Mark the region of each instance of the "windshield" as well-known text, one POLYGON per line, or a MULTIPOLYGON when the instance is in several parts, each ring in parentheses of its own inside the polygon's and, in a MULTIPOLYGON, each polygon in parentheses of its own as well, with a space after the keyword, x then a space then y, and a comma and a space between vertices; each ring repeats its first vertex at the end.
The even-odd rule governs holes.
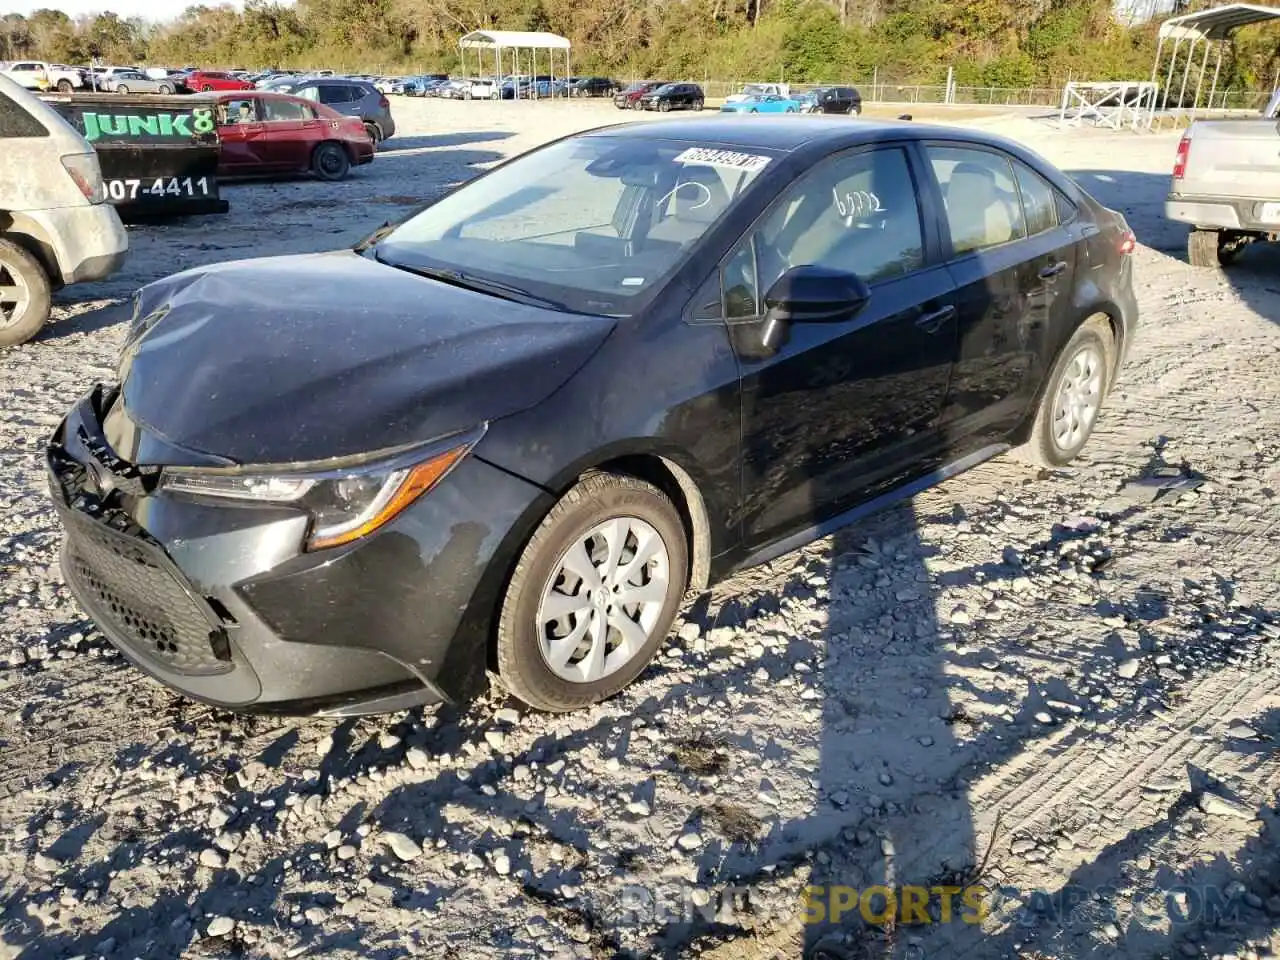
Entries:
POLYGON ((776 155, 770 151, 700 147, 678 141, 592 136, 560 141, 510 163, 446 197, 393 230, 374 248, 379 260, 410 269, 454 271, 517 288, 573 312, 618 315, 632 314, 687 258, 690 251, 732 207, 776 155))

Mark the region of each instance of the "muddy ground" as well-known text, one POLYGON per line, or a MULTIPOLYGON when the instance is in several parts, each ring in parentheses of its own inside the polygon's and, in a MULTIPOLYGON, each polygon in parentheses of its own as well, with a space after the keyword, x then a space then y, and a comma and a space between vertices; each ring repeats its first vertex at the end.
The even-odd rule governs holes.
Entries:
POLYGON ((345 184, 298 181, 229 186, 230 215, 132 229, 129 265, 109 282, 66 290, 40 340, 0 354, 0 958, 652 956, 906 958, 1272 956, 1280 917, 1277 802, 1280 677, 1280 284, 1275 251, 1257 248, 1226 275, 1185 264, 1185 231, 1160 216, 1175 144, 1172 136, 1063 131, 1027 117, 964 119, 1029 143, 1130 219, 1142 244, 1136 259, 1143 327, 1086 457, 1070 469, 1047 473, 1003 457, 845 532, 734 579, 688 611, 661 657, 624 696, 576 715, 551 719, 500 701, 345 722, 237 718, 170 694, 123 663, 71 599, 56 565, 60 529, 46 499, 39 448, 65 408, 95 380, 111 378, 128 295, 140 284, 203 262, 337 248, 501 159, 562 133, 620 119, 608 105, 395 102, 401 135, 345 184), (1181 492, 1130 484, 1163 470, 1204 480, 1181 492), (902 891, 895 921, 884 923, 884 897, 853 898, 877 883, 902 891), (842 911, 841 924, 803 923, 805 886, 823 886, 807 913, 842 911))

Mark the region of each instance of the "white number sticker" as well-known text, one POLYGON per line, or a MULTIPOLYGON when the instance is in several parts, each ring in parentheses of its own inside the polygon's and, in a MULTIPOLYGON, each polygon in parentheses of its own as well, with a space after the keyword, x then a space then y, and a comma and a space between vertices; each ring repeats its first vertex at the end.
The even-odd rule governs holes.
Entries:
POLYGON ((688 148, 673 159, 678 163, 728 168, 754 172, 761 170, 769 163, 771 158, 762 155, 712 148, 688 148))

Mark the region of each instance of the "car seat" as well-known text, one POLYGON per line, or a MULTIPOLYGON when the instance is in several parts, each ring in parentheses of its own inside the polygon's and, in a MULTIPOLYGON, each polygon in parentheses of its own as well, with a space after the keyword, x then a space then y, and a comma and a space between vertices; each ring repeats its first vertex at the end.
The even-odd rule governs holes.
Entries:
POLYGON ((976 163, 963 162, 955 165, 947 185, 945 199, 953 236, 953 244, 957 253, 972 251, 1005 243, 1015 238, 1015 220, 1011 208, 1002 196, 994 172, 987 167, 976 163))

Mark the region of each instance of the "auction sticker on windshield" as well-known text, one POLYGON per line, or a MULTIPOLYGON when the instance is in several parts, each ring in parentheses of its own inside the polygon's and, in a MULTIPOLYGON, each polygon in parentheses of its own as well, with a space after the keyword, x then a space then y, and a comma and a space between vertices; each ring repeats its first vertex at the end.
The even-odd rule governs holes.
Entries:
POLYGON ((769 163, 771 158, 763 155, 711 148, 690 148, 677 155, 674 159, 675 162, 694 165, 706 165, 754 172, 762 170, 769 163))

